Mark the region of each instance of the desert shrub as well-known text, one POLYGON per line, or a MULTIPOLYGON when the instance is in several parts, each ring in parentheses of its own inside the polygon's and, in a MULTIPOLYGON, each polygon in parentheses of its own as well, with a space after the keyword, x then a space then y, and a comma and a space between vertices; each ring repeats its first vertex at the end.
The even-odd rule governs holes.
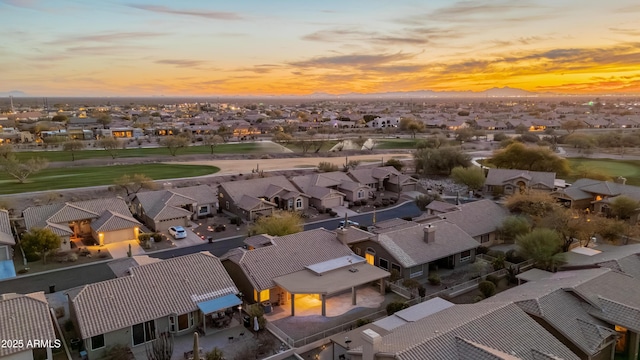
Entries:
POLYGON ((420 285, 421 284, 417 281, 413 279, 405 279, 404 281, 403 279, 402 286, 405 286, 403 287, 411 289, 414 288, 418 288, 420 285))
POLYGON ((70 262, 74 262, 78 260, 78 254, 76 253, 70 253, 67 258, 68 261, 70 262))
POLYGON ((365 206, 366 204, 367 206, 368 201, 366 199, 362 199, 364 200, 361 200, 361 205, 365 206))
POLYGON ((483 246, 479 246, 476 250, 476 254, 487 254, 489 251, 488 247, 483 246))
POLYGON ((379 207, 383 204, 379 201, 375 201, 373 205, 376 207, 379 207))
POLYGON ((387 303, 386 309, 387 315, 391 315, 398 311, 405 309, 409 307, 409 305, 404 302, 398 301, 394 302, 392 302, 388 304, 387 303))
POLYGON ((494 141, 495 141, 499 142, 509 138, 505 133, 495 133, 493 137, 494 141))
POLYGON ((420 297, 424 297, 426 294, 426 288, 424 286, 420 285, 418 288, 418 293, 420 297))
POLYGON ((389 199, 382 199, 382 205, 384 206, 388 206, 390 203, 389 199))
POLYGON ((356 322, 356 327, 359 327, 363 326, 372 322, 370 319, 358 319, 356 322))
POLYGON ((392 282, 399 280, 401 278, 400 273, 398 270, 394 269, 393 268, 390 272, 391 275, 389 281, 392 282))
POLYGON ((496 293, 496 287, 494 283, 490 281, 483 281, 479 283, 478 287, 484 298, 488 298, 492 296, 496 293))
POLYGON ((26 257, 27 262, 31 262, 38 261, 41 259, 41 256, 38 254, 31 252, 25 254, 25 259, 26 257))
POLYGON ((485 298, 481 295, 478 295, 473 298, 473 302, 476 303, 481 301, 485 298))
POLYGON ((488 281, 492 282, 493 284, 497 286, 500 280, 496 275, 491 274, 486 276, 485 280, 488 281))
POLYGON ((512 249, 507 251, 505 255, 506 257, 506 261, 509 262, 516 264, 526 261, 526 259, 521 256, 518 255, 516 249, 512 249))
POLYGON ((432 273, 434 274, 430 274, 428 278, 428 282, 432 285, 436 286, 441 284, 441 280, 440 276, 436 273, 432 273))
POLYGON ((357 200, 353 202, 353 205, 356 206, 361 206, 361 204, 362 204, 360 200, 357 200))
POLYGON ((505 268, 505 256, 503 255, 498 255, 492 262, 492 266, 495 271, 497 271, 505 268))
POLYGON ((486 254, 489 256, 496 258, 500 256, 504 256, 505 255, 504 252, 497 250, 489 250, 486 254))
POLYGON ((230 224, 237 225, 241 225, 242 223, 242 219, 239 217, 237 216, 230 219, 230 224))
POLYGON ((338 171, 339 168, 338 165, 330 163, 331 162, 320 162, 318 165, 318 170, 321 172, 329 172, 338 171))
POLYGON ((330 210, 329 213, 329 215, 333 217, 337 216, 337 212, 336 212, 332 210, 330 210))

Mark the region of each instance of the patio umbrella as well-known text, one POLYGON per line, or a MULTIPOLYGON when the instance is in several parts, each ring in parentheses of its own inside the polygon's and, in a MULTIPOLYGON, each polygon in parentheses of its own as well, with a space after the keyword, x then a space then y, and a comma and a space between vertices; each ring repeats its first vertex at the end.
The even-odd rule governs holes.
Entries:
POLYGON ((259 326, 258 319, 257 317, 254 317, 254 331, 258 332, 260 328, 259 326))

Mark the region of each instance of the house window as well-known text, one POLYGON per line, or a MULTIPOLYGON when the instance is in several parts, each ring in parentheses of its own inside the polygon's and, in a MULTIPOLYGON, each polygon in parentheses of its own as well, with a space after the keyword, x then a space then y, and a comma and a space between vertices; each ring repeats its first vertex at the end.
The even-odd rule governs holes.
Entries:
POLYGON ((355 248, 355 253, 360 256, 361 256, 361 249, 358 247, 355 248))
POLYGON ((198 211, 200 215, 201 214, 207 214, 209 211, 209 206, 207 205, 205 206, 201 206, 198 211))
POLYGON ((301 209, 303 206, 303 202, 302 198, 297 198, 296 201, 296 209, 301 209))
POLYGON ((229 210, 230 206, 229 201, 226 201, 225 204, 227 210, 229 210))
POLYGON ((294 204, 294 203, 293 199, 289 199, 288 201, 288 205, 287 207, 288 209, 292 209, 294 204))
POLYGON ((388 260, 381 258, 379 260, 379 267, 384 268, 382 269, 388 270, 389 268, 389 264, 388 260))
POLYGON ((254 301, 259 302, 257 301, 262 302, 266 301, 270 299, 270 291, 269 289, 265 290, 263 290, 258 293, 258 291, 254 289, 254 301))
POLYGON ((91 350, 95 350, 106 347, 105 346, 105 343, 104 334, 99 334, 101 335, 98 335, 91 337, 91 350))
POLYGON ((357 194, 357 198, 360 199, 364 198, 365 196, 365 191, 361 189, 362 190, 358 190, 357 194))
POLYGON ((460 261, 463 262, 469 261, 471 258, 471 250, 468 250, 461 253, 460 254, 460 261))
POLYGON ((371 248, 367 248, 366 250, 365 257, 367 263, 371 265, 374 265, 375 259, 375 250, 371 248))
POLYGON ((423 275, 423 272, 422 265, 420 265, 410 268, 410 278, 418 277, 419 276, 423 275))
POLYGON ((490 237, 489 234, 484 234, 486 235, 482 235, 480 239, 480 243, 484 243, 489 242, 490 237))
POLYGON ((391 268, 392 271, 395 270, 400 274, 401 274, 401 269, 400 265, 396 264, 397 263, 392 263, 391 268))
POLYGON ((155 339, 155 322, 153 320, 138 324, 132 326, 133 345, 139 345, 150 341, 155 339))

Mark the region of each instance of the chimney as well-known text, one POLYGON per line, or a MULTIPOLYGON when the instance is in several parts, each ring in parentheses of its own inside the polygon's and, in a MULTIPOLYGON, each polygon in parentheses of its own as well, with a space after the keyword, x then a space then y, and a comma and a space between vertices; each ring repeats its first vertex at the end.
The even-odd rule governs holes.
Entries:
POLYGON ((362 356, 362 360, 375 360, 375 354, 377 353, 382 340, 382 337, 376 332, 370 329, 367 329, 362 332, 361 336, 364 341, 363 346, 362 356))
POLYGON ((349 231, 345 228, 338 228, 336 231, 337 238, 342 244, 347 245, 347 231, 349 231))
POLYGON ((427 226, 423 228, 424 234, 424 242, 428 243, 434 243, 435 241, 435 227, 430 224, 427 225, 427 226))

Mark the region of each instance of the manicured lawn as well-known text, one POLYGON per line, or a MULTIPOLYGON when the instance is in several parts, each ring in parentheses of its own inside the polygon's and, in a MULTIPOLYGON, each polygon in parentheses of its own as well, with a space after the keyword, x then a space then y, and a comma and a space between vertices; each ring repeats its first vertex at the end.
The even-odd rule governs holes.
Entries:
POLYGON ((378 149, 416 149, 416 146, 419 139, 378 139, 375 148, 378 149))
MULTIPOLYGON (((214 154, 258 154, 278 152, 282 152, 281 148, 274 144, 269 142, 261 143, 248 143, 220 144, 214 148, 214 154)), ((131 148, 117 150, 117 158, 143 157, 156 156, 166 156, 170 155, 169 151, 166 147, 152 148, 131 148)), ((24 159, 34 157, 41 157, 46 159, 51 162, 64 161, 71 161, 72 157, 70 152, 57 150, 55 151, 34 151, 16 152, 17 158, 24 159)), ((75 152, 75 159, 111 158, 111 155, 103 149, 88 149, 75 152)), ((206 146, 191 146, 177 150, 177 155, 207 154, 211 153, 210 147, 206 146)))
POLYGON ((155 180, 199 176, 211 174, 218 172, 219 168, 212 166, 178 165, 169 164, 140 164, 136 165, 120 165, 93 167, 48 168, 29 177, 26 183, 20 184, 5 174, 0 172, 0 195, 35 191, 52 190, 113 184, 115 179, 125 174, 144 174, 155 180))
MULTIPOLYGON (((640 161, 634 160, 593 159, 583 158, 569 158, 571 169, 575 171, 576 169, 583 168, 600 172, 614 178, 621 176, 627 178, 627 184, 639 186, 640 184, 640 161)), ((567 179, 573 181, 577 179, 577 175, 567 177, 567 179)))

